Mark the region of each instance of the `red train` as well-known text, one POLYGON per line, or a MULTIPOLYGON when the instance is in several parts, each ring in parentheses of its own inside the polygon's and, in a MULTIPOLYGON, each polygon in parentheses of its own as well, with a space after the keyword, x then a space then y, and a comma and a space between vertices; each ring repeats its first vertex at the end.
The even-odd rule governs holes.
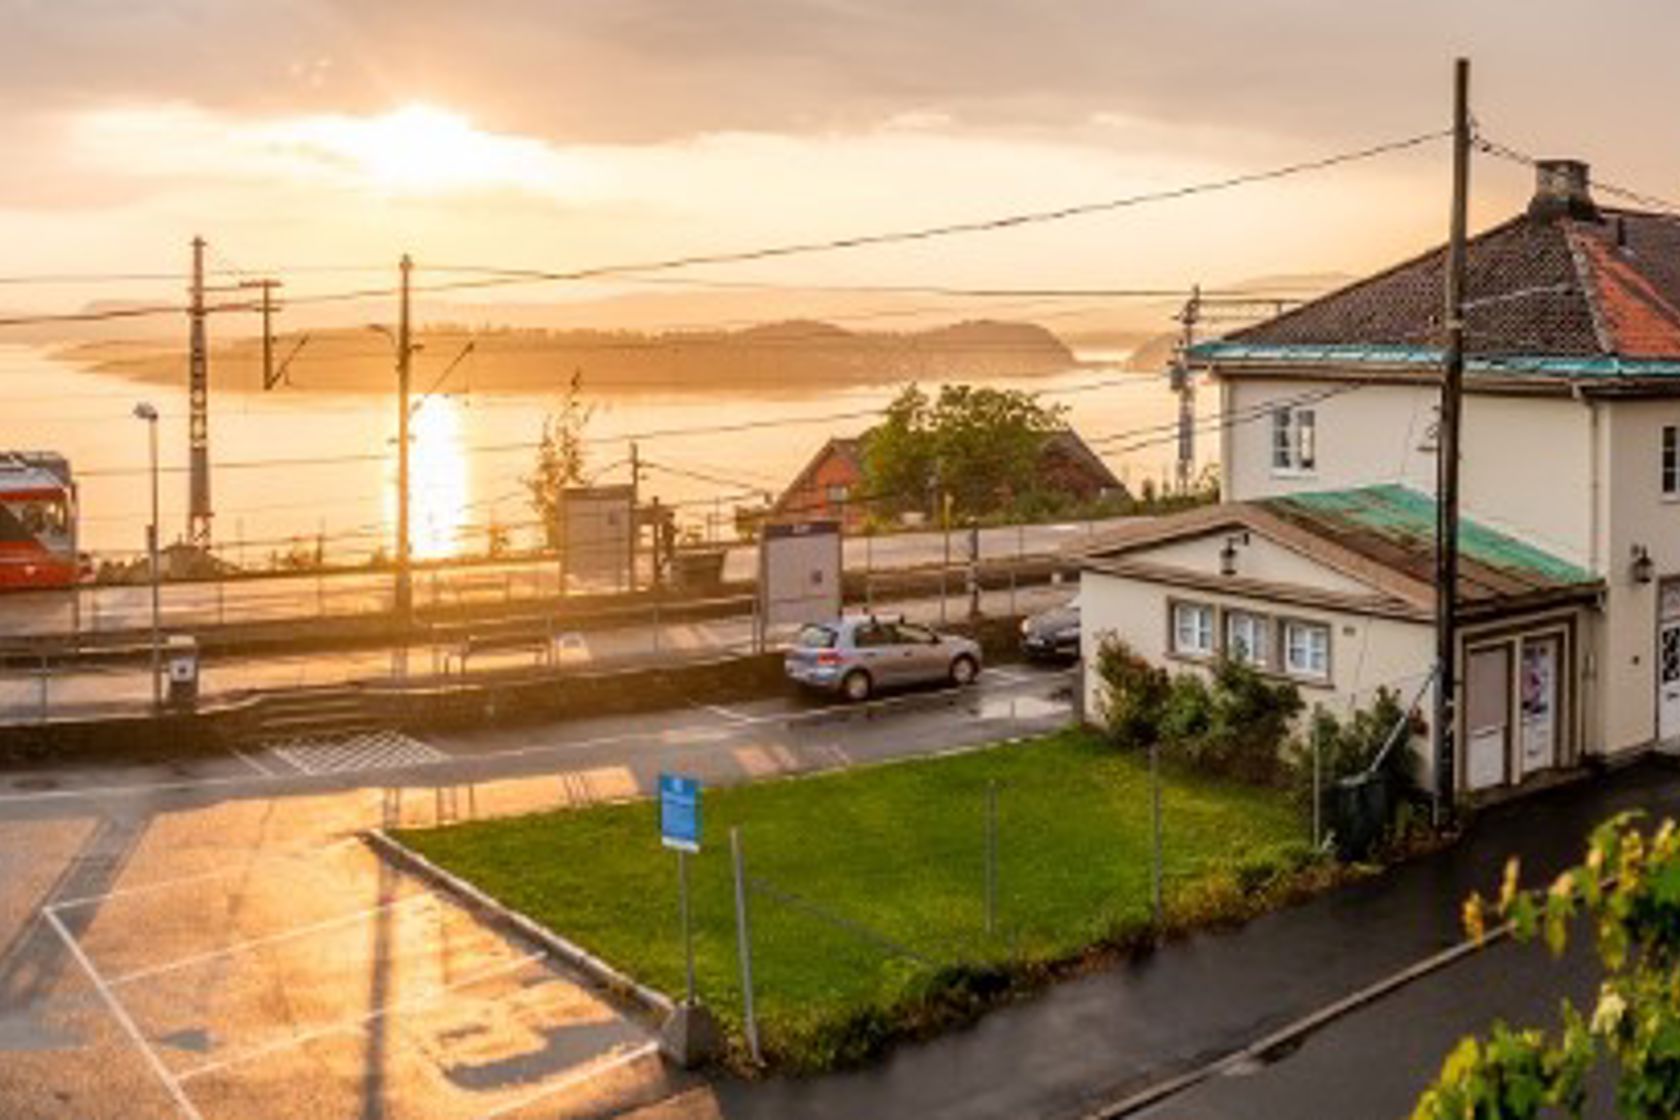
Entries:
POLYGON ((71 588, 81 574, 77 548, 77 512, 76 491, 68 461, 63 456, 48 452, 0 452, 0 591, 71 588))

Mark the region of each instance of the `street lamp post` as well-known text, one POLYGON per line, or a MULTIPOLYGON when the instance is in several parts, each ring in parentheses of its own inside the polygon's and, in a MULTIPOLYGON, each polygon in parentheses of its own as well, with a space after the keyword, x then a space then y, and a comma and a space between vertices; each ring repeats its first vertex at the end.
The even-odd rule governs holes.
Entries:
POLYGON ((159 505, 158 412, 150 402, 141 402, 134 407, 133 415, 148 424, 150 476, 150 520, 147 532, 151 603, 151 659, 153 711, 162 710, 162 668, 159 547, 159 505))

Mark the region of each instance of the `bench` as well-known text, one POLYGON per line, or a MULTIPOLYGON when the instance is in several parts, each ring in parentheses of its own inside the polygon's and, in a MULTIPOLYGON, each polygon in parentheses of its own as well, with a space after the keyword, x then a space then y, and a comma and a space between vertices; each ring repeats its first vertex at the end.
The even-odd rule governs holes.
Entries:
POLYGON ((477 654, 528 652, 534 655, 537 665, 552 666, 556 659, 556 644, 554 635, 548 631, 521 630, 498 632, 470 632, 458 637, 444 648, 442 671, 445 676, 450 675, 452 662, 463 676, 467 672, 469 660, 477 654))

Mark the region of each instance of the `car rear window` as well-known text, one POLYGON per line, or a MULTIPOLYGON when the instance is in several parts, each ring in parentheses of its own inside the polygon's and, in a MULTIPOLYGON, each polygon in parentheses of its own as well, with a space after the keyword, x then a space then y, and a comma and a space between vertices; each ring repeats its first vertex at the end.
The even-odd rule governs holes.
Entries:
POLYGON ((801 648, 816 649, 830 649, 835 646, 837 637, 835 631, 827 627, 814 625, 807 625, 800 630, 795 643, 801 648))

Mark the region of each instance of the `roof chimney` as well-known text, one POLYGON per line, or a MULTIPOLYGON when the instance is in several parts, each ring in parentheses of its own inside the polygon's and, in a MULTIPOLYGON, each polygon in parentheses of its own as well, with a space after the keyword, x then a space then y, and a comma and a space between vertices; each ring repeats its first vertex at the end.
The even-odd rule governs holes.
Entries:
POLYGON ((1536 189, 1527 211, 1530 220, 1547 221, 1562 217, 1598 221, 1601 216, 1591 196, 1589 167, 1585 162, 1571 159, 1537 160, 1536 167, 1536 189))

